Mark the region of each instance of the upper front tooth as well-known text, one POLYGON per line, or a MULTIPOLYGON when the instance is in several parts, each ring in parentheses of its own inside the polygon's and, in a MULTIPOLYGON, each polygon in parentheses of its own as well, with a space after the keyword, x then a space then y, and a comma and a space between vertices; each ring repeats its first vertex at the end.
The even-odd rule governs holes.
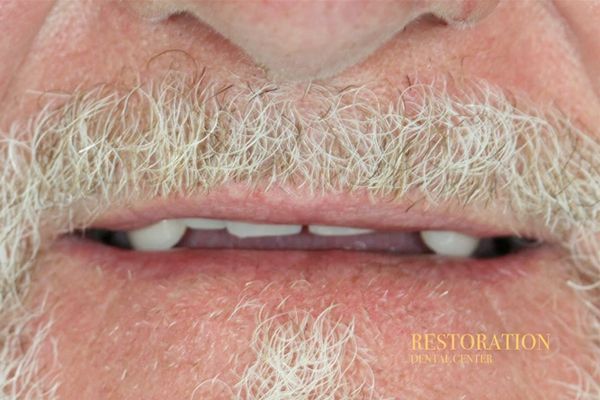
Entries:
POLYGON ((373 232, 373 230, 361 228, 349 227, 334 226, 322 225, 309 225, 308 228, 309 232, 316 235, 327 236, 339 236, 358 235, 373 232))
POLYGON ((230 234, 240 238, 254 237, 275 236, 292 235, 300 233, 302 225, 267 224, 262 224, 233 221, 227 221, 226 226, 227 230, 230 234))
POLYGON ((453 231, 422 231, 421 234, 422 239, 427 246, 436 253, 441 255, 467 257, 471 255, 478 246, 480 241, 478 238, 453 231))
POLYGON ((134 230, 127 232, 128 238, 133 248, 137 250, 150 251, 166 250, 172 247, 180 241, 186 229, 186 225, 180 220, 163 220, 159 222, 140 229, 134 230))
POLYGON ((226 225, 226 221, 217 219, 197 218, 187 218, 182 220, 186 226, 192 229, 211 230, 225 229, 226 225))

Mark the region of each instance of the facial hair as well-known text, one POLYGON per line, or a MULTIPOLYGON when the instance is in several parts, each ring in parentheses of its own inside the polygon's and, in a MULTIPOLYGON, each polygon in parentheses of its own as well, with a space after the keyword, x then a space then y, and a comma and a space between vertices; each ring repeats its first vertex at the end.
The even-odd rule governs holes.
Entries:
MULTIPOLYGON (((398 199, 416 191, 432 206, 450 200, 465 205, 501 205, 503 212, 542 221, 569 252, 575 270, 571 283, 591 310, 586 335, 598 335, 597 292, 600 287, 599 272, 600 179, 596 160, 600 145, 555 110, 538 110, 523 99, 516 101, 485 82, 468 82, 451 95, 444 81, 431 84, 415 82, 401 92, 395 102, 384 101, 366 86, 338 87, 314 85, 301 92, 294 86, 213 81, 204 74, 194 78, 173 72, 162 79, 138 85, 128 91, 106 86, 78 91, 65 100, 48 94, 40 111, 28 120, 15 122, 2 136, 0 156, 4 168, 2 174, 0 223, 0 297, 3 320, 0 384, 13 398, 43 390, 50 394, 38 373, 35 354, 48 326, 24 333, 34 314, 20 305, 27 292, 29 275, 38 255, 60 234, 84 228, 96 217, 116 204, 172 195, 201 193, 231 182, 266 188, 276 185, 302 186, 318 192, 350 192, 364 190, 374 196, 398 199), (16 346, 24 335, 30 339, 26 351, 16 346)), ((600 386, 590 377, 586 391, 600 386)), ((594 341, 594 355, 599 353, 594 341)))

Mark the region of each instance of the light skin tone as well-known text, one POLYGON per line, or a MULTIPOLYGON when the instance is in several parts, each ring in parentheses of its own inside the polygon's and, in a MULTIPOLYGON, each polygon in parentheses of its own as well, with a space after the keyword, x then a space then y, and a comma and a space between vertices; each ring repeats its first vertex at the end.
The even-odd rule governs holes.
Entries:
MULTIPOLYGON (((47 328, 35 341, 37 370, 31 379, 23 378, 15 387, 30 387, 33 381, 62 399, 302 398, 411 399, 451 398, 528 399, 596 398, 600 390, 596 349, 590 337, 599 331, 592 313, 598 302, 598 292, 573 287, 597 281, 598 206, 599 176, 592 157, 600 139, 600 40, 600 0, 320 2, 80 1, 7 0, 0 5, 0 61, 0 134, 7 138, 12 127, 40 114, 49 98, 54 109, 74 102, 72 95, 106 84, 123 94, 153 81, 159 88, 167 70, 176 71, 193 82, 227 88, 218 107, 227 102, 229 91, 242 97, 260 87, 278 86, 259 106, 290 100, 302 116, 327 109, 319 99, 337 98, 326 90, 368 87, 367 99, 346 97, 342 104, 396 104, 399 98, 415 100, 404 111, 413 121, 430 122, 419 113, 429 97, 415 88, 415 81, 442 92, 435 99, 459 96, 482 82, 502 92, 503 105, 548 119, 555 136, 542 134, 525 158, 532 166, 553 159, 552 138, 563 146, 572 137, 580 137, 581 158, 555 151, 573 164, 559 163, 579 189, 568 192, 564 207, 582 211, 571 221, 558 223, 560 204, 547 200, 551 213, 533 213, 528 205, 506 206, 525 194, 500 190, 492 202, 467 200, 463 193, 434 202, 423 188, 403 191, 393 202, 381 194, 369 199, 367 189, 312 195, 307 188, 317 182, 294 186, 291 180, 266 192, 263 180, 251 191, 246 180, 209 182, 204 175, 155 196, 156 188, 165 182, 134 182, 152 190, 95 210, 93 217, 83 218, 86 199, 60 208, 55 215, 73 213, 73 224, 51 225, 49 212, 41 213, 41 250, 28 268, 22 299, 27 311, 41 310, 24 335, 47 328), (206 250, 198 249, 156 253, 116 250, 73 237, 86 226, 126 232, 165 218, 202 217, 293 224, 324 224, 407 231, 446 229, 481 237, 516 234, 546 242, 536 249, 483 261, 464 258, 350 252, 206 250), (551 339, 550 351, 492 351, 493 363, 414 363, 411 333, 542 333, 551 339), (585 234, 587 246, 571 247, 565 244, 579 226, 585 234), (578 275, 570 255, 587 257, 585 273, 578 275), (295 337, 286 348, 285 333, 295 337), (210 191, 194 190, 208 184, 210 191)), ((533 136, 516 129, 507 131, 524 143, 533 136)), ((161 103, 162 116, 174 116, 176 107, 161 103)), ((151 109, 141 105, 142 122, 149 124, 151 109)), ((30 144, 33 130, 23 128, 20 139, 30 144)), ((161 140, 157 128, 146 133, 154 144, 161 140)), ((163 157, 171 160, 190 146, 184 146, 163 157)), ((481 138, 493 137, 501 128, 482 131, 481 138)), ((131 140, 138 144, 143 128, 137 127, 131 140)), ((173 128, 164 128, 161 137, 176 136, 173 128)), ((365 132, 349 130, 352 141, 365 132)), ((362 113, 380 115, 385 107, 362 113)), ((425 137, 409 143, 431 144, 425 137)), ((486 161, 502 155, 491 150, 486 161)), ((174 170, 194 171, 180 163, 174 170)), ((4 147, 1 162, 10 165, 4 147)), ((49 185, 52 196, 63 190, 49 185)), ((80 114, 65 119, 83 121, 80 114)), ((562 193, 557 179, 555 197, 562 193)), ((481 132, 471 128, 470 139, 481 132)), ((144 168, 131 161, 132 170, 144 168)), ((271 172, 254 174, 263 179, 271 172)))

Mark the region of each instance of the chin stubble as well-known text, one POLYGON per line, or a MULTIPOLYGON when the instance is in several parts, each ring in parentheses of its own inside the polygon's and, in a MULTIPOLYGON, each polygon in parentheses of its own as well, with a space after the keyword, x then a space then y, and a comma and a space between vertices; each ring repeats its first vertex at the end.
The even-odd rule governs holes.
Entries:
MULTIPOLYGON (((198 80, 175 73, 124 92, 107 86, 78 91, 66 100, 47 95, 45 106, 33 118, 13 124, 0 143, 2 170, 0 225, 0 299, 2 307, 0 382, 9 399, 51 397, 52 383, 40 384, 35 355, 48 327, 27 332, 26 327, 35 314, 23 308, 20 301, 27 292, 29 274, 37 256, 58 235, 83 227, 117 202, 136 201, 177 193, 200 193, 233 181, 261 187, 280 185, 302 186, 316 192, 365 190, 374 195, 400 198, 416 190, 432 205, 450 200, 467 205, 501 204, 504 210, 527 219, 538 219, 562 241, 577 272, 570 283, 590 310, 585 335, 591 338, 599 332, 597 303, 599 286, 600 183, 596 160, 600 145, 555 111, 539 111, 520 100, 519 108, 499 90, 481 82, 469 82, 461 93, 450 95, 441 81, 434 85, 415 83, 399 94, 396 102, 385 102, 364 86, 337 88, 312 84, 300 97, 294 87, 244 84, 236 81, 216 83, 203 74, 198 80), (16 345, 23 336, 28 336, 27 351, 16 345)), ((257 393, 252 383, 270 372, 263 365, 248 366, 249 375, 242 378, 237 388, 242 399, 257 393)), ((581 368, 582 381, 572 385, 573 391, 590 400, 600 389, 592 373, 581 368)), ((257 324, 256 355, 278 356, 264 324, 257 324)), ((340 327, 313 318, 305 321, 333 332, 340 327)), ((344 346, 353 346, 352 329, 340 333, 344 346)), ((311 337, 315 358, 320 354, 318 335, 311 337)), ((592 338, 593 360, 597 363, 597 343, 592 338)), ((285 326, 285 320, 270 320, 273 325, 285 326)), ((351 390, 348 382, 335 390, 351 390)), ((289 394, 302 389, 286 387, 289 394)), ((313 360, 317 365, 331 360, 313 360)))

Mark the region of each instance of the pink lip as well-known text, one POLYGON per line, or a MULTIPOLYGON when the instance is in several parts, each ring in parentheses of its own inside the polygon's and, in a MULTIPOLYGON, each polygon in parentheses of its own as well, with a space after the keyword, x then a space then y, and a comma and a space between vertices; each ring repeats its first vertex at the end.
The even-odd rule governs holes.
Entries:
MULTIPOLYGON (((526 237, 531 230, 514 221, 508 216, 490 215, 495 209, 485 210, 454 206, 448 203, 436 206, 428 204, 417 196, 400 200, 375 198, 364 193, 310 194, 274 187, 267 191, 251 190, 241 185, 228 185, 220 189, 192 196, 164 198, 117 207, 113 211, 98 218, 91 226, 98 228, 123 231, 142 227, 164 219, 199 217, 272 223, 321 224, 368 228, 379 231, 414 232, 425 230, 453 230, 479 237, 509 236, 518 233, 526 237)), ((490 269, 515 271, 520 269, 515 260, 535 261, 544 249, 559 251, 553 246, 546 246, 492 259, 439 257, 429 253, 420 240, 406 245, 408 250, 393 254, 373 252, 333 250, 333 246, 315 250, 280 250, 244 247, 233 249, 222 248, 214 249, 201 248, 179 249, 163 252, 147 252, 125 251, 83 240, 73 239, 71 250, 88 258, 107 261, 109 265, 122 265, 126 268, 142 269, 149 268, 161 275, 198 266, 220 265, 226 270, 252 266, 263 266, 270 271, 296 264, 308 269, 325 268, 329 265, 374 266, 381 264, 408 265, 412 268, 448 267, 448 274, 459 267, 468 269, 470 273, 487 275, 490 269)))
POLYGON ((242 185, 228 185, 223 188, 187 197, 171 197, 124 205, 116 204, 112 211, 97 218, 92 227, 114 230, 129 230, 139 228, 164 219, 199 217, 269 223, 307 224, 320 224, 367 228, 375 230, 400 231, 443 230, 453 230, 481 237, 513 235, 517 232, 524 236, 533 236, 548 241, 555 238, 541 234, 542 229, 530 223, 499 212, 502 207, 489 207, 485 209, 443 203, 433 206, 417 194, 397 200, 382 197, 377 199, 365 193, 310 194, 303 190, 291 190, 273 187, 267 191, 251 190, 242 185))

